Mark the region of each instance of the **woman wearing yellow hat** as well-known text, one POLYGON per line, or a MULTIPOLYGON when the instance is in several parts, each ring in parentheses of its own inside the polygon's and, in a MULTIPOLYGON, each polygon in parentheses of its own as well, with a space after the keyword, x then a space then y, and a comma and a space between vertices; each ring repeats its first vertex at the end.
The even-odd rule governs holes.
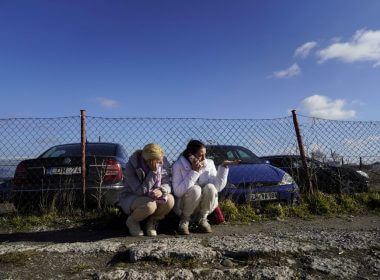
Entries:
POLYGON ((174 198, 171 193, 171 185, 169 173, 169 164, 164 156, 162 148, 157 144, 152 143, 146 145, 143 149, 135 151, 129 160, 126 166, 126 187, 121 197, 121 206, 124 212, 129 216, 126 222, 129 231, 132 236, 142 236, 143 232, 140 226, 140 222, 148 218, 147 222, 146 233, 149 236, 157 236, 156 229, 158 222, 166 216, 174 206, 174 198))

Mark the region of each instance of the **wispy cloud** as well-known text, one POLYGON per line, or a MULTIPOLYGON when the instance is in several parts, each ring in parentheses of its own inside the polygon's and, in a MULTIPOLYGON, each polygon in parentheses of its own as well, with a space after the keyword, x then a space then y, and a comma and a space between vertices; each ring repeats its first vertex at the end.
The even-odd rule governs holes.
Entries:
POLYGON ((334 37, 330 39, 331 44, 332 43, 336 43, 341 42, 342 38, 340 37, 334 37))
POLYGON ((118 102, 115 100, 103 97, 98 97, 97 99, 96 97, 96 101, 99 102, 97 103, 103 107, 108 108, 114 108, 119 106, 119 102, 118 102))
POLYGON ((317 53, 320 59, 318 63, 322 63, 328 60, 332 59, 336 59, 347 63, 351 63, 361 61, 366 61, 373 62, 375 67, 380 66, 380 30, 370 30, 362 29, 357 31, 350 41, 346 42, 337 42, 332 44, 326 48, 321 50, 317 53))
POLYGON ((309 42, 308 42, 299 47, 295 50, 294 57, 299 57, 306 58, 309 54, 311 50, 317 46, 317 42, 313 41, 309 42))
POLYGON ((270 77, 273 77, 281 79, 282 78, 289 78, 301 74, 301 68, 295 63, 288 68, 284 70, 275 71, 270 77))
POLYGON ((352 100, 351 103, 351 105, 356 106, 363 106, 368 105, 364 102, 359 100, 352 100))
POLYGON ((302 110, 306 112, 309 116, 327 119, 342 120, 350 119, 356 116, 356 111, 352 110, 346 109, 346 101, 342 99, 337 99, 333 100, 325 96, 317 95, 313 95, 304 99, 301 104, 302 110))

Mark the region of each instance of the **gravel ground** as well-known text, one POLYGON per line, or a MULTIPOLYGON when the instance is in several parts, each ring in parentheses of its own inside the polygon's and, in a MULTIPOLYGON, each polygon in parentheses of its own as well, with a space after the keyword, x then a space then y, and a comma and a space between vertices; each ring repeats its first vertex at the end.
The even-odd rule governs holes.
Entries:
POLYGON ((15 233, 0 231, 0 279, 222 279, 380 279, 380 217, 375 215, 347 216, 331 219, 317 219, 309 221, 294 219, 256 223, 249 225, 215 225, 213 234, 194 234, 185 237, 181 236, 160 234, 158 238, 142 237, 138 238, 128 237, 126 229, 93 230, 77 229, 42 229, 32 232, 21 232, 15 233))

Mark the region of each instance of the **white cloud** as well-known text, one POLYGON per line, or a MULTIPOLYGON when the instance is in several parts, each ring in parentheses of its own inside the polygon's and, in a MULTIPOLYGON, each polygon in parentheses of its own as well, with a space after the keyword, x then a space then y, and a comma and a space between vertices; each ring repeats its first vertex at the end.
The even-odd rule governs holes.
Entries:
POLYGON ((306 98, 302 101, 302 110, 307 112, 310 116, 319 118, 339 120, 350 119, 356 116, 356 110, 350 110, 345 108, 346 104, 346 101, 342 99, 333 100, 325 96, 317 95, 313 95, 306 98))
POLYGON ((115 100, 107 98, 102 97, 98 97, 97 99, 96 97, 96 101, 103 107, 110 108, 114 108, 119 106, 119 103, 115 100))
POLYGON ((320 58, 319 63, 322 63, 328 60, 333 59, 337 59, 347 63, 351 63, 361 61, 366 61, 373 62, 375 67, 380 66, 380 30, 369 30, 363 29, 357 31, 353 37, 350 42, 337 42, 332 44, 326 48, 319 51, 318 55, 320 58))
POLYGON ((305 58, 309 55, 310 51, 317 46, 317 43, 314 41, 310 41, 312 42, 308 42, 299 47, 295 50, 294 57, 301 56, 299 57, 305 58))
POLYGON ((273 76, 272 74, 271 77, 280 78, 288 78, 299 75, 301 72, 301 70, 299 66, 296 63, 292 65, 287 69, 273 72, 273 76))

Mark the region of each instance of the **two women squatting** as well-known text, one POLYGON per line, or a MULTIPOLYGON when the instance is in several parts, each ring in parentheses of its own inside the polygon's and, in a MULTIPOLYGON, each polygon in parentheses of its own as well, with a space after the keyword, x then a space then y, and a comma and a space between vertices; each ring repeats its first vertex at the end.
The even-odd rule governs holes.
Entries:
POLYGON ((156 228, 159 222, 173 209, 174 213, 180 217, 178 234, 189 235, 189 223, 193 221, 198 224, 199 231, 206 233, 213 232, 207 218, 218 206, 218 192, 222 191, 227 182, 228 166, 239 162, 235 161, 225 161, 216 169, 213 160, 206 158, 206 146, 198 140, 191 140, 184 151, 173 165, 171 177, 169 163, 165 157, 162 148, 156 144, 148 144, 141 150, 134 151, 126 166, 126 187, 120 198, 120 206, 128 216, 126 224, 132 236, 144 236, 140 223, 146 219, 146 236, 157 236, 156 228))

